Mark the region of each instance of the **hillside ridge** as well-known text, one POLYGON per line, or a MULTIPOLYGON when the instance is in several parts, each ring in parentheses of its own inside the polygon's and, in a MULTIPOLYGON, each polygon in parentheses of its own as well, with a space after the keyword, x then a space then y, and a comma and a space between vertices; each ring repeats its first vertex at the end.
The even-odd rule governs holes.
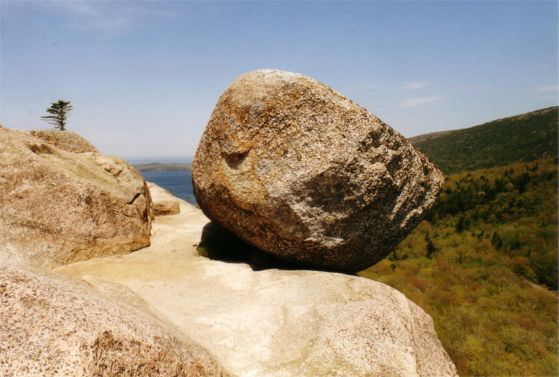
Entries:
POLYGON ((447 174, 492 167, 518 162, 527 162, 558 155, 557 139, 558 135, 558 120, 559 106, 553 106, 513 116, 502 118, 464 129, 443 131, 419 135, 409 139, 415 146, 422 151, 447 174))
POLYGON ((558 110, 559 106, 552 106, 528 112, 496 119, 472 126, 461 128, 448 130, 436 131, 409 137, 408 140, 414 144, 429 140, 435 139, 455 132, 467 130, 472 129, 478 127, 482 127, 492 123, 504 121, 512 119, 521 119, 528 116, 542 114, 554 109, 558 110))

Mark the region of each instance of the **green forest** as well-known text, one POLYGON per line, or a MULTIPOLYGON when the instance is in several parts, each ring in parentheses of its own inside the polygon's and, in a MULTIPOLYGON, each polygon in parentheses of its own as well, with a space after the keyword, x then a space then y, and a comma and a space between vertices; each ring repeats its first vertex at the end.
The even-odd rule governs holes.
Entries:
POLYGON ((558 375, 557 294, 557 158, 541 160, 455 174, 447 177, 445 189, 429 216, 382 262, 360 273, 360 275, 388 284, 402 292, 432 316, 440 339, 462 376, 554 376, 558 375))
POLYGON ((492 167, 517 162, 527 162, 549 157, 557 156, 558 150, 558 120, 559 108, 555 106, 515 116, 492 121, 478 126, 459 130, 447 131, 413 137, 410 141, 436 163, 445 174, 452 174, 464 171, 492 167))

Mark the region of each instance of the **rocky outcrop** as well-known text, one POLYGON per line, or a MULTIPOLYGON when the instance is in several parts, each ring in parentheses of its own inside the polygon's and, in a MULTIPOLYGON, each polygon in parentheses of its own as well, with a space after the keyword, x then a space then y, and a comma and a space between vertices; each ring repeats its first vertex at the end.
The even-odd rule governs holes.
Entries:
MULTIPOLYGON (((456 376, 456 369, 438 340, 430 317, 402 294, 386 285, 363 278, 335 273, 270 269, 255 272, 245 263, 209 259, 198 254, 196 248, 208 219, 196 208, 180 200, 181 212, 177 215, 155 218, 151 247, 130 254, 100 258, 59 267, 56 272, 84 280, 106 294, 105 284, 109 283, 123 286, 134 292, 147 309, 212 352, 220 364, 235 375, 267 377, 374 376, 438 376, 456 376)), ((111 296, 120 302, 130 302, 131 298, 111 291, 111 296)), ((225 249, 229 243, 216 242, 225 249)), ((228 255, 228 250, 223 250, 221 255, 228 255)))
POLYGON ((69 131, 45 130, 37 130, 35 131, 30 131, 31 135, 43 140, 55 146, 60 149, 76 153, 83 153, 87 152, 98 153, 98 150, 88 141, 76 133, 69 131))
POLYGON ((152 200, 153 204, 153 211, 155 216, 165 216, 178 214, 180 211, 180 205, 179 201, 170 194, 170 192, 148 181, 148 186, 152 200))
POLYGON ((0 375, 5 376, 175 376, 205 376, 212 377, 227 375, 211 355, 200 346, 187 338, 170 335, 171 330, 159 325, 157 321, 131 307, 122 307, 102 298, 90 289, 40 273, 0 263, 0 356, 0 375))
MULTIPOLYGON (((42 266, 52 266, 109 254, 129 252, 149 245, 151 224, 151 199, 143 177, 133 168, 120 159, 92 153, 73 153, 25 132, 0 128, 0 246, 0 256, 42 266)), ((59 145, 65 139, 57 139, 59 145)))
POLYGON ((347 271, 360 270, 382 260, 418 224, 427 209, 432 206, 443 184, 443 175, 403 137, 379 119, 332 89, 310 78, 290 72, 263 70, 245 74, 234 81, 220 97, 199 145, 192 167, 196 199, 205 214, 256 247, 287 260, 318 268, 347 271))
POLYGON ((154 211, 154 215, 157 216, 164 216, 178 214, 180 211, 179 203, 176 201, 158 201, 154 203, 153 207, 154 211))

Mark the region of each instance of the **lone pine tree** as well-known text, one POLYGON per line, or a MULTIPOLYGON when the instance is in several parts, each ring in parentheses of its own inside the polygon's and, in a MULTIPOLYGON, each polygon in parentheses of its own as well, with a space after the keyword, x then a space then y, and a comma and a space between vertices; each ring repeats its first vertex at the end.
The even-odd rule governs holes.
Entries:
POLYGON ((42 116, 41 118, 45 120, 54 125, 55 129, 62 131, 64 131, 66 126, 67 116, 68 112, 72 110, 72 106, 69 101, 58 100, 58 101, 52 103, 50 107, 45 110, 51 115, 42 116))

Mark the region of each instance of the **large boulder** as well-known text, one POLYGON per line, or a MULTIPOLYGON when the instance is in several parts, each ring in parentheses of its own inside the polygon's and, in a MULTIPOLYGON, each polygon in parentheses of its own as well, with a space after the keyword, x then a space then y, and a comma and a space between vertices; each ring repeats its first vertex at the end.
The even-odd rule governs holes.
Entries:
POLYGON ((258 248, 287 260, 310 266, 333 270, 356 271, 380 261, 415 227, 434 202, 443 185, 443 177, 439 170, 432 164, 403 137, 365 109, 323 84, 299 74, 272 70, 250 72, 237 78, 220 97, 201 140, 192 165, 194 191, 198 203, 207 216, 258 248))
POLYGON ((152 213, 150 195, 143 177, 132 167, 120 159, 92 153, 74 153, 57 147, 41 138, 37 138, 26 132, 0 128, 0 246, 0 256, 7 256, 11 259, 47 267, 109 254, 129 252, 149 245, 152 213))
POLYGON ((195 342, 183 336, 179 338, 171 334, 172 329, 167 328, 151 317, 132 307, 118 305, 101 297, 89 288, 40 273, 0 262, 0 356, 0 375, 5 376, 173 376, 203 376, 214 377, 227 375, 212 356, 195 342))

